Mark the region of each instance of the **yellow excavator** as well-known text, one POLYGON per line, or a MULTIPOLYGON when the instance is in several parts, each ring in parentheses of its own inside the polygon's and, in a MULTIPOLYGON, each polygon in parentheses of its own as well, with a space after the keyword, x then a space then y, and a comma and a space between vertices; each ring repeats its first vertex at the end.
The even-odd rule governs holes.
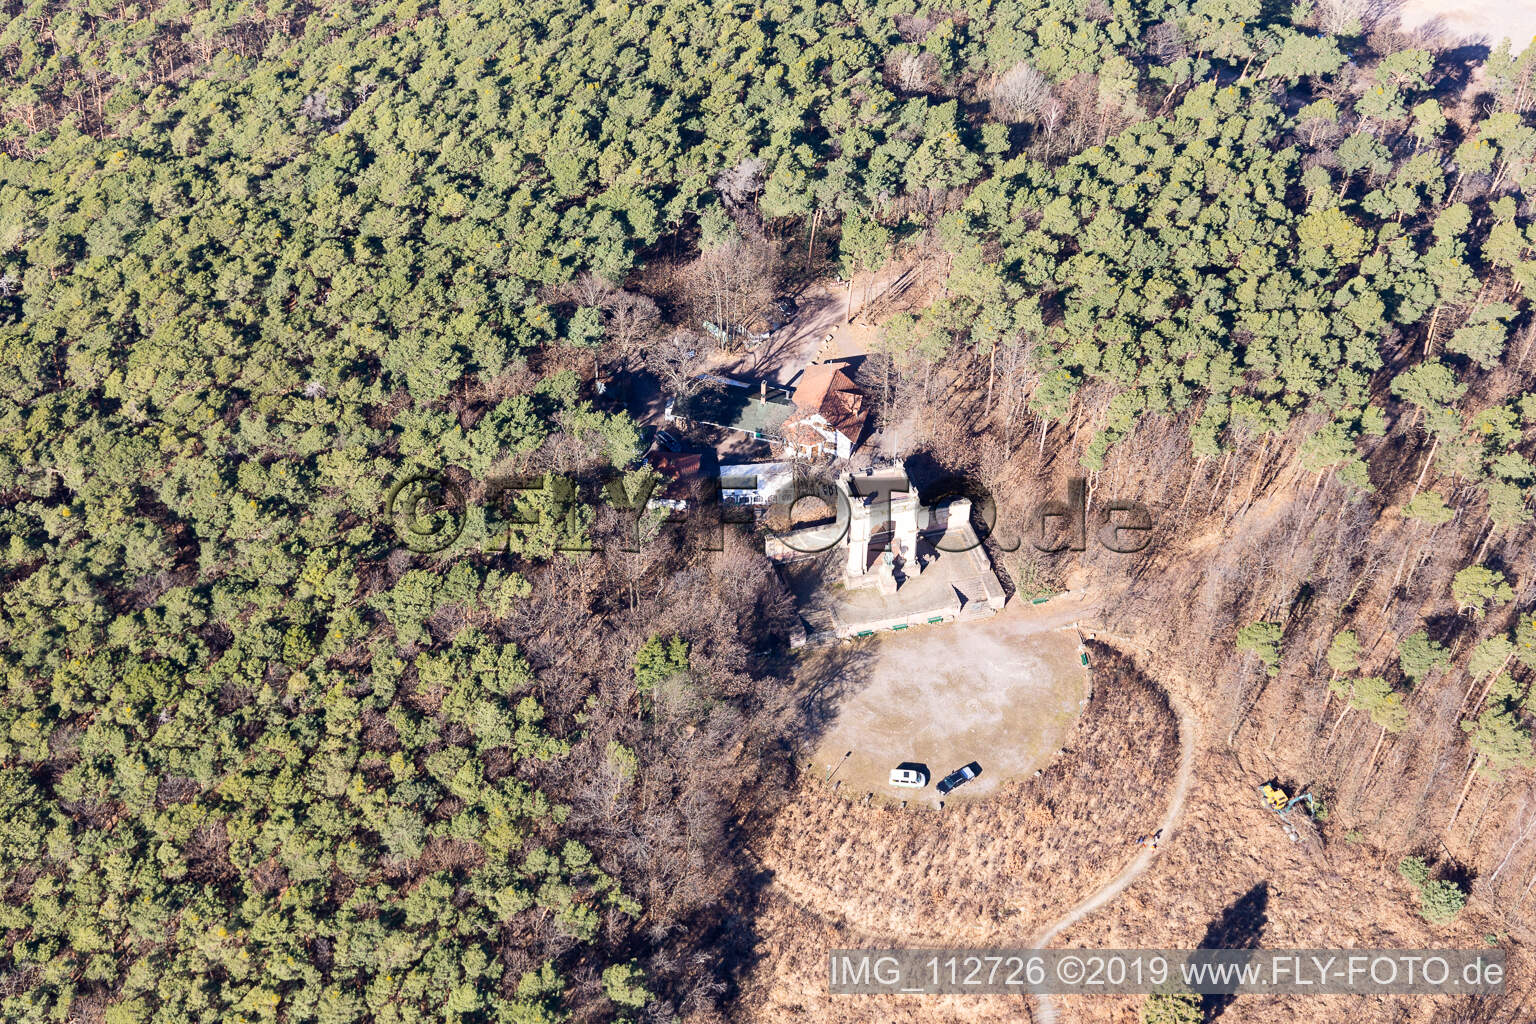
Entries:
POLYGON ((1296 827, 1288 818, 1289 812, 1299 803, 1306 801, 1309 811, 1316 811, 1317 802, 1309 790, 1291 797, 1277 782, 1263 784, 1258 787, 1259 793, 1266 806, 1277 815, 1283 830, 1292 843, 1299 842, 1301 837, 1296 827))

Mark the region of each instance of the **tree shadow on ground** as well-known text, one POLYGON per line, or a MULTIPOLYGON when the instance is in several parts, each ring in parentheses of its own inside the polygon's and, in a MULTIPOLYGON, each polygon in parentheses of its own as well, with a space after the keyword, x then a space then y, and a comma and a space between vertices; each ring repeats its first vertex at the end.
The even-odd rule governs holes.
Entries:
MULTIPOLYGON (((1485 43, 1475 42, 1442 51, 1435 55, 1435 66, 1431 77, 1434 98, 1444 102, 1452 102, 1466 87, 1478 67, 1484 64, 1492 49, 1485 43)), ((1437 17, 1431 24, 1441 22, 1437 17)))
POLYGON ((837 719, 839 705, 847 696, 862 689, 870 680, 877 650, 873 643, 837 644, 822 652, 815 679, 804 680, 799 690, 799 700, 781 735, 796 748, 805 751, 811 750, 837 719))
MULTIPOLYGON (((1209 926, 1199 945, 1200 949, 1258 949, 1267 923, 1268 882, 1259 883, 1227 907, 1209 926)), ((1204 1022, 1215 1021, 1237 997, 1230 994, 1206 994, 1201 997, 1201 1008, 1204 1022)))
MULTIPOLYGON (((868 684, 877 652, 876 643, 862 641, 815 646, 794 656, 793 681, 776 707, 764 709, 758 725, 765 735, 762 754, 782 766, 768 775, 751 810, 731 832, 740 838, 760 827, 807 773, 828 781, 806 758, 837 719, 842 701, 868 684)), ((734 899, 719 903, 712 914, 702 912, 697 921, 699 937, 693 948, 718 953, 722 970, 714 1004, 730 1006, 740 997, 741 985, 762 960, 762 936, 756 922, 775 874, 757 863, 741 843, 734 851, 737 869, 734 899)))

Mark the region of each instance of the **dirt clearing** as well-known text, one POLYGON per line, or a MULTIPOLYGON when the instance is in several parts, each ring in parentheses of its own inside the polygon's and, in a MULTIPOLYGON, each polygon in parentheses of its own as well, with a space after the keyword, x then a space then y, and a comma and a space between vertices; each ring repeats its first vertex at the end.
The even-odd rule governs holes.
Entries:
POLYGON ((813 756, 813 770, 856 799, 867 795, 938 807, 937 782, 954 769, 973 761, 981 763, 982 774, 951 794, 945 801, 978 799, 994 793, 1003 782, 1043 767, 1060 747, 1087 695, 1087 677, 1079 661, 1076 634, 1025 616, 1002 616, 887 634, 867 641, 875 651, 860 670, 861 680, 835 678, 821 692, 827 725, 813 756), (907 762, 926 765, 931 781, 922 790, 891 787, 889 770, 907 762))
POLYGON ((1432 23, 1445 34, 1471 40, 1480 39, 1495 47, 1505 36, 1512 39, 1514 52, 1519 53, 1536 35, 1536 0, 1407 0, 1398 11, 1404 28, 1413 29, 1432 23))

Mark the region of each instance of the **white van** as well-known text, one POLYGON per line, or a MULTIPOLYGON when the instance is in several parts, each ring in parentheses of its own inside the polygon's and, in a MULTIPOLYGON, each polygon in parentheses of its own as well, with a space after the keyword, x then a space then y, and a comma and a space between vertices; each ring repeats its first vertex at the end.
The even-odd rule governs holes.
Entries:
POLYGON ((907 788, 921 788, 927 784, 928 779, 924 773, 916 769, 900 767, 891 770, 889 779, 890 785, 907 788))

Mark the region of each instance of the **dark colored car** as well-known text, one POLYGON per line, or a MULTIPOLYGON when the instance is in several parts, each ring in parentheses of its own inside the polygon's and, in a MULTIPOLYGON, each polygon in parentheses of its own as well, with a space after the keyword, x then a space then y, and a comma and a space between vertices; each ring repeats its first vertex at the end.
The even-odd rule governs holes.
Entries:
POLYGON ((982 772, 979 763, 973 761, 951 773, 938 783, 936 788, 940 795, 944 795, 961 785, 977 777, 982 772))
POLYGON ((642 424, 639 428, 638 434, 639 440, 638 449, 642 454, 625 466, 628 472, 637 470, 646 463, 648 454, 654 442, 657 429, 654 425, 642 424))

